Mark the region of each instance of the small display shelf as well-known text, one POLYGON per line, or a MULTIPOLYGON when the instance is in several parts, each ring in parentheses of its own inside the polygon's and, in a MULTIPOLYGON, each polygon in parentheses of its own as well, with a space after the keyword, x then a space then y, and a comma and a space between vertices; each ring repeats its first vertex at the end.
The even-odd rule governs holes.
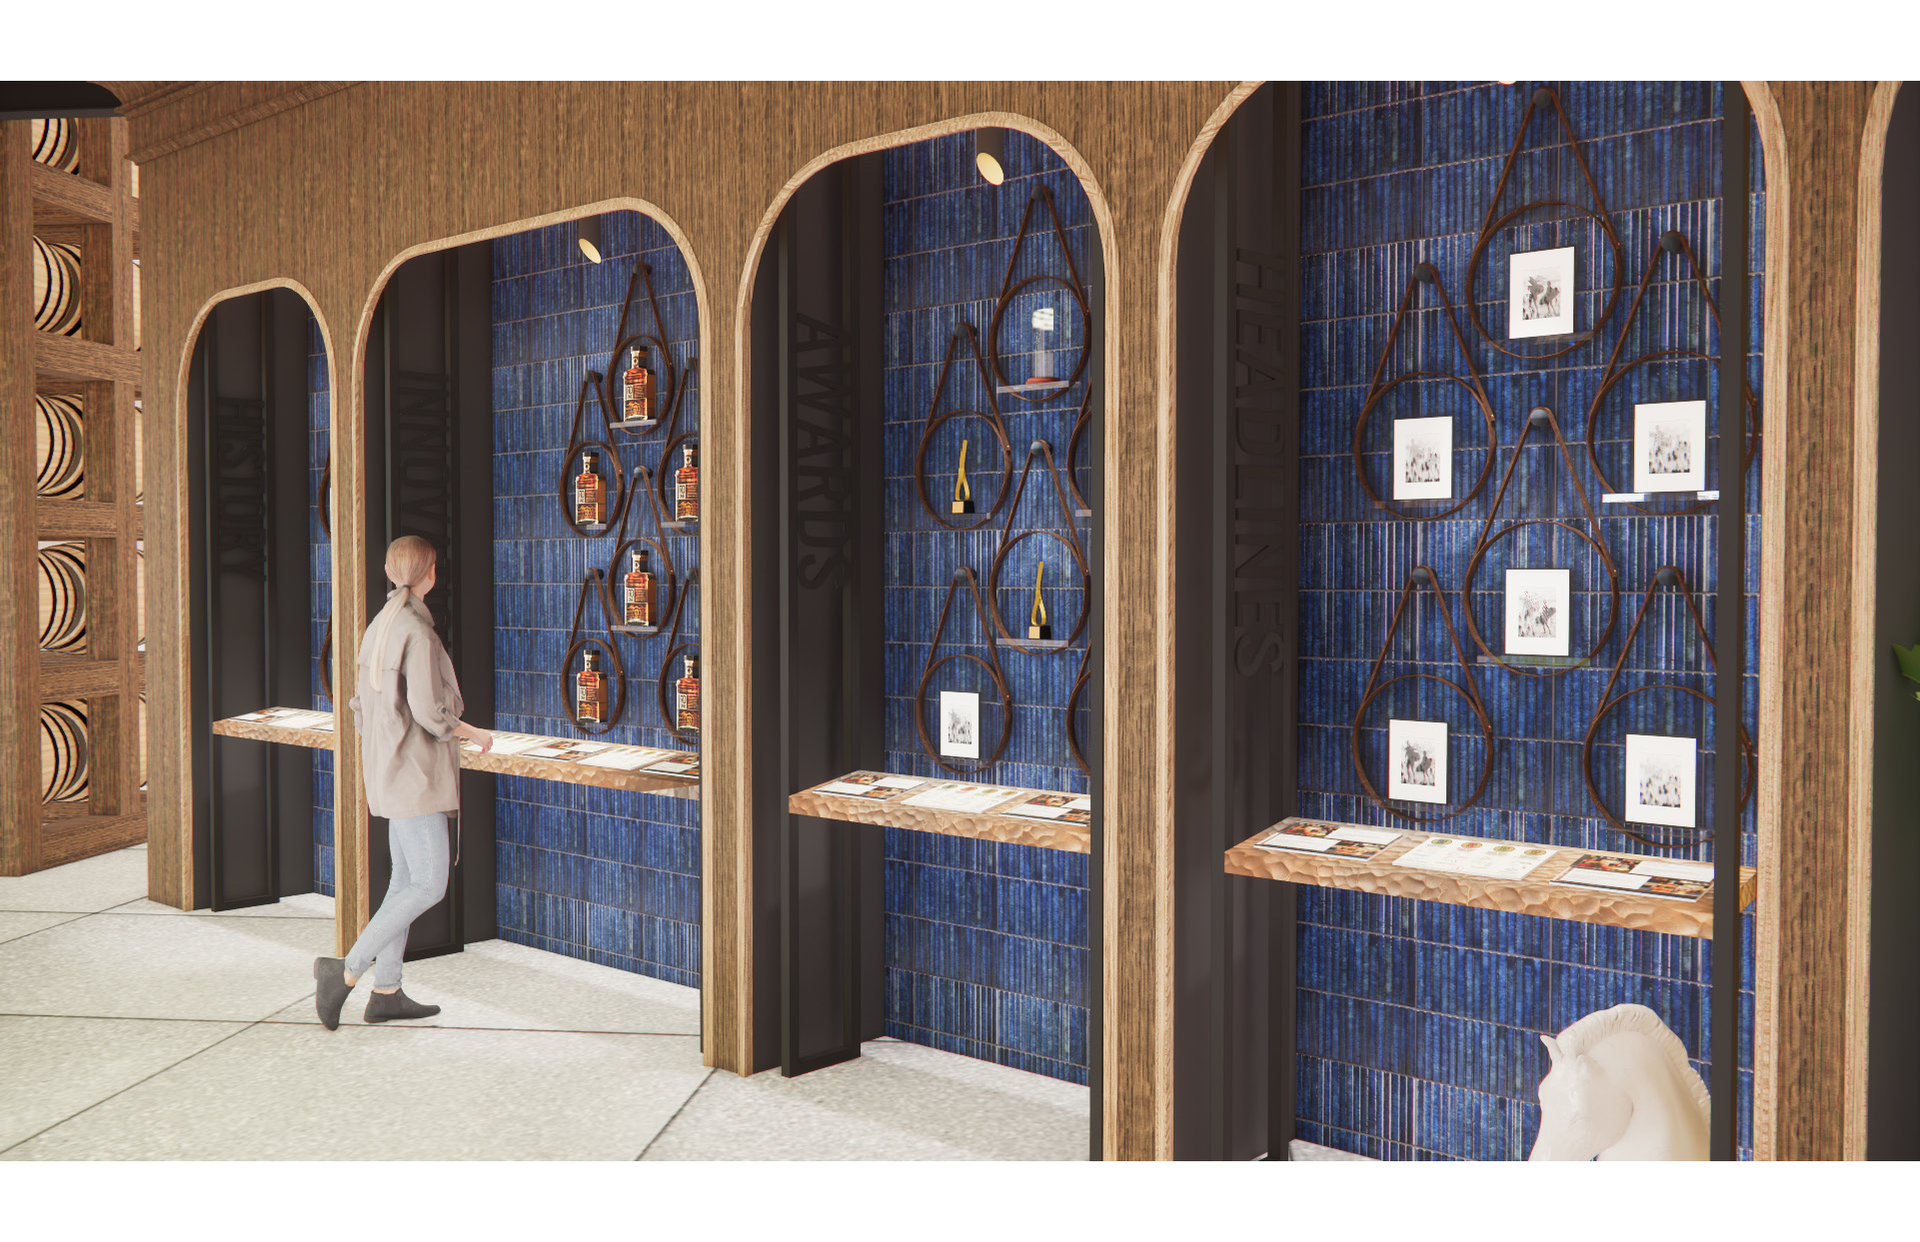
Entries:
MULTIPOLYGON (((1405 831, 1292 817, 1263 830, 1225 852, 1225 870, 1231 874, 1564 919, 1709 939, 1713 937, 1713 897, 1711 886, 1691 901, 1641 892, 1554 884, 1588 853, 1623 860, 1629 865, 1670 863, 1664 858, 1605 850, 1568 849, 1426 831, 1405 831), (1512 846, 1547 849, 1547 858, 1522 879, 1500 879, 1399 865, 1397 860, 1436 835, 1485 847, 1512 846), (1334 829, 1361 829, 1370 834, 1397 833, 1397 838, 1372 858, 1353 858, 1260 847, 1260 843, 1284 827, 1311 824, 1334 829)), ((1753 868, 1741 867, 1739 903, 1743 910, 1755 900, 1758 875, 1753 868)))
POLYGON ((1720 499, 1720 490, 1704 490, 1693 493, 1683 492, 1661 493, 1604 493, 1600 498, 1602 504, 1637 504, 1645 502, 1654 497, 1662 495, 1685 497, 1690 495, 1699 502, 1716 501, 1720 499))
POLYGON ((1071 381, 1061 380, 1052 381, 1030 381, 1025 383, 996 386, 995 392, 1000 395, 1010 395, 1022 398, 1030 398, 1034 396, 1059 392, 1071 386, 1071 381))
POLYGON ((1496 658, 1490 654, 1483 654, 1477 657, 1476 664, 1483 667, 1507 667, 1511 666, 1568 669, 1592 666, 1595 662, 1588 656, 1515 655, 1508 653, 1496 658))
MULTIPOLYGON (((459 761, 465 769, 584 785, 697 799, 699 795, 699 757, 696 753, 604 743, 600 741, 495 732, 495 750, 483 755, 463 741, 459 761)), ((329 750, 334 746, 334 714, 293 708, 272 708, 214 722, 211 730, 218 735, 329 750)))
POLYGON ((899 828, 1090 854, 1091 840, 1087 796, 1024 788, 859 770, 789 796, 789 813, 852 823, 899 828), (1061 813, 1062 819, 1007 813, 1037 800, 1045 798, 1044 809, 1061 813), (939 800, 947 805, 915 805, 918 799, 939 800))

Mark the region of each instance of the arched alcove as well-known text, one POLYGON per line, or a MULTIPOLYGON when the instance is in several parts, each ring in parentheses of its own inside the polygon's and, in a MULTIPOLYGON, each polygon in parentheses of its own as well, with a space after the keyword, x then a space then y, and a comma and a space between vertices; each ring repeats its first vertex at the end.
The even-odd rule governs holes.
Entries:
POLYGON ((1100 558, 1102 440, 1105 406, 1103 225, 1072 151, 1000 115, 952 122, 821 157, 770 215, 748 295, 754 597, 775 602, 754 661, 780 671, 755 687, 756 820, 755 1065, 797 1074, 858 1055, 862 1041, 889 1035, 1095 1087, 1099 1080, 1100 646, 1107 601, 1100 558), (1000 184, 977 172, 975 125, 1007 126, 1000 184), (1058 819, 987 813, 981 802, 1019 808, 1045 793, 1058 819), (1001 790, 983 794, 936 806, 943 784, 1001 790), (862 781, 882 799, 851 796, 862 781), (1047 629, 1033 603, 1037 580, 1047 629))
POLYGON ((326 709, 327 574, 332 552, 324 482, 331 374, 325 332, 304 292, 282 281, 219 298, 204 310, 194 333, 186 374, 189 629, 193 643, 190 685, 192 780, 200 795, 193 802, 194 906, 219 910, 266 904, 299 894, 330 891, 330 753, 210 732, 212 723, 278 706, 326 709))
MULTIPOLYGON (((677 700, 699 647, 701 522, 676 520, 681 491, 698 512, 697 472, 680 477, 701 428, 699 272, 678 229, 637 200, 615 200, 415 248, 395 259, 370 298, 362 329, 364 595, 370 613, 385 599, 384 547, 405 533, 433 541, 451 570, 428 601, 456 667, 470 719, 495 729, 497 759, 462 771, 460 857, 447 899, 409 941, 409 956, 423 956, 493 937, 698 988, 701 969, 699 728, 682 728, 677 700), (652 419, 623 420, 623 380, 638 345, 654 378, 652 419), (583 449, 598 454, 602 522, 577 521, 575 487, 585 465, 583 449), (628 617, 624 592, 638 553, 645 553, 653 613, 628 617), (607 684, 606 700, 595 710, 578 702, 578 679, 590 649, 607 684), (628 769, 577 762, 657 750, 628 769)), ((388 878, 383 820, 371 819, 352 879, 369 914, 388 878)))
POLYGON ((1169 219, 1178 222, 1176 563, 1188 568, 1176 601, 1175 766, 1194 775, 1176 794, 1176 1141, 1180 1154, 1279 1158, 1299 1140, 1377 1157, 1524 1158, 1537 1134, 1542 1035, 1625 1000, 1653 1006, 1716 1090, 1715 1154, 1750 1148, 1753 969, 1737 951, 1756 931, 1746 899, 1672 932, 1621 912, 1558 906, 1548 885, 1588 850, 1659 863, 1715 860, 1705 836, 1722 829, 1729 875, 1756 858, 1756 823, 1744 763, 1734 763, 1711 699, 1723 687, 1704 648, 1729 649, 1723 615, 1745 648, 1741 711, 1750 737, 1758 715, 1757 574, 1761 460, 1754 409, 1765 404, 1760 364, 1762 162, 1737 83, 1271 83, 1242 100, 1214 138, 1169 219), (1395 860, 1429 833, 1551 852, 1538 902, 1444 891, 1395 860), (1622 831, 1626 733, 1686 742, 1692 820, 1667 850, 1622 831), (1636 406, 1704 401, 1697 451, 1709 477, 1686 496, 1630 492, 1636 406), (1542 338, 1508 332, 1509 256, 1564 247, 1578 252, 1576 326, 1542 338), (1531 655, 1502 641, 1503 571, 1570 569, 1571 649, 1531 655), (1451 788, 1432 804, 1397 798, 1385 772, 1391 717, 1450 724, 1451 788), (1450 423, 1445 490, 1395 489, 1394 422, 1450 423), (1349 825, 1393 834, 1377 867, 1326 865, 1296 838, 1255 845, 1296 816, 1321 833, 1349 825), (1756 451, 1737 467, 1748 556, 1728 562, 1716 507, 1734 486, 1721 471, 1720 409, 1756 451), (1659 571, 1670 564, 1706 617, 1700 630, 1659 571), (1720 363, 1726 320, 1741 325, 1745 353, 1720 363), (1675 683, 1685 693, 1622 699, 1648 683, 1675 683), (1718 608, 1720 583, 1739 583, 1740 605, 1718 608), (1628 651, 1634 611, 1661 586, 1628 651), (1749 182, 1723 187, 1722 169, 1745 169, 1749 182))

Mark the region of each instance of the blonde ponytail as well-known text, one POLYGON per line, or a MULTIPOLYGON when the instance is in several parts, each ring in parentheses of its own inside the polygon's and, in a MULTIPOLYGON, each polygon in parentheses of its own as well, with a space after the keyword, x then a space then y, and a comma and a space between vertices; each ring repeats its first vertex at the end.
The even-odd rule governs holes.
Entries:
POLYGON ((401 590, 411 595, 417 594, 414 588, 434 566, 437 558, 432 544, 422 537, 409 535, 396 539, 389 545, 385 560, 385 573, 388 579, 398 585, 401 590))

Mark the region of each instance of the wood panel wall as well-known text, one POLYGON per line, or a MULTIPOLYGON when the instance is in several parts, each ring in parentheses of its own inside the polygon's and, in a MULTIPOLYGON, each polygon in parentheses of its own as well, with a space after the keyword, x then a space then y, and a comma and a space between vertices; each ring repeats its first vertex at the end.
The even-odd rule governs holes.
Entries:
MULTIPOLYGON (((624 205, 660 219, 689 257, 700 302, 707 391, 709 728, 702 841, 707 1061, 737 1071, 751 1064, 750 918, 752 759, 745 715, 753 623, 772 614, 749 590, 745 464, 749 299, 758 253, 784 197, 815 169, 847 155, 986 124, 1011 124, 1048 140, 1085 183, 1105 253, 1107 323, 1105 785, 1105 1154, 1117 1159, 1171 1154, 1171 723, 1143 704, 1171 702, 1173 481, 1172 256, 1185 189, 1206 143, 1250 86, 1225 83, 928 83, 597 83, 159 84, 129 101, 135 159, 142 164, 150 627, 153 724, 150 881, 154 898, 184 906, 194 892, 188 812, 186 554, 182 397, 198 321, 220 296, 270 283, 294 285, 314 306, 329 348, 334 397, 336 661, 350 672, 365 616, 360 468, 365 334, 384 277, 409 254, 624 205)), ((1849 909, 1865 896, 1849 880, 1846 820, 1850 630, 1845 607, 1851 550, 1858 266, 1853 241, 1869 84, 1750 84, 1766 151, 1768 191, 1767 431, 1761 670, 1761 895, 1755 1142, 1762 1157, 1842 1155, 1849 909)), ((365 920, 365 815, 353 738, 343 729, 335 771, 342 940, 365 920)))

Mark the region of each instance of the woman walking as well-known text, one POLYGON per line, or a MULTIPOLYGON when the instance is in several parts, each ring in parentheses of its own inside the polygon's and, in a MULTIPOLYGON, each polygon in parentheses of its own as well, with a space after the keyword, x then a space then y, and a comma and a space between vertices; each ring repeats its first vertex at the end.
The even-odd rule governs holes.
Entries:
POLYGON ((358 732, 369 814, 388 818, 392 876, 385 899, 345 958, 315 959, 316 1009, 327 1030, 336 1029, 346 997, 371 965, 375 977, 364 1015, 368 1023, 434 1016, 441 1008, 412 1001, 400 989, 403 955, 411 922, 442 899, 449 876, 448 813, 458 811, 458 738, 472 739, 483 753, 492 747, 492 733, 459 720, 464 705, 449 657, 434 630, 424 598, 438 582, 433 545, 414 535, 392 541, 385 560, 385 573, 397 586, 362 638, 358 669, 358 693, 350 702, 358 732))

